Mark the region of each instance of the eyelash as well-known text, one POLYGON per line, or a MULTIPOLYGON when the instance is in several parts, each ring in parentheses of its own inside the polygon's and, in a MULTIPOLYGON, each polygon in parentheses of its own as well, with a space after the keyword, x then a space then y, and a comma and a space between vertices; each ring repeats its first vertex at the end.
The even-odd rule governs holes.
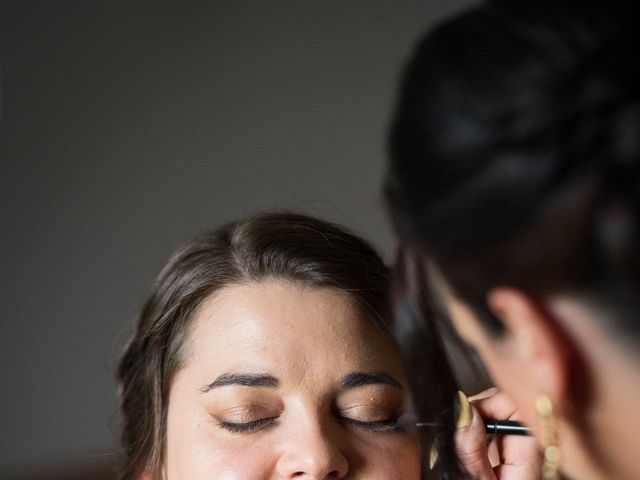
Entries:
MULTIPOLYGON (((345 424, 372 431, 383 432, 396 432, 402 430, 396 418, 392 418, 383 421, 365 422, 343 417, 341 420, 345 424)), ((272 424, 278 417, 266 417, 264 418, 242 423, 220 421, 219 426, 223 429, 227 430, 233 433, 240 433, 258 430, 262 427, 272 424)))
POLYGON ((240 423, 220 421, 219 426, 223 429, 227 430, 234 433, 239 433, 256 430, 272 423, 278 418, 276 417, 267 417, 259 419, 253 421, 240 423))
POLYGON ((360 421, 348 418, 342 418, 343 423, 344 423, 368 430, 382 432, 396 432, 402 430, 396 418, 391 418, 387 420, 370 422, 360 421))

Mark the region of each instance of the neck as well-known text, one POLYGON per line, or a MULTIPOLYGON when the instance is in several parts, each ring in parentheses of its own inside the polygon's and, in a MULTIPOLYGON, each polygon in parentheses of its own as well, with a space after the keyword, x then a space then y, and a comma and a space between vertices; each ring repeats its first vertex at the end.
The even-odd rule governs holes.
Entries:
POLYGON ((640 425, 640 409, 638 403, 640 396, 640 357, 637 347, 623 344, 622 335, 615 336, 602 330, 595 318, 599 318, 603 323, 607 321, 604 314, 571 302, 560 307, 565 311, 564 318, 582 356, 577 384, 581 385, 580 392, 568 392, 567 412, 563 412, 559 433, 563 470, 570 479, 592 479, 613 478, 621 480, 637 479, 640 469, 640 456, 638 452, 638 429, 640 425))

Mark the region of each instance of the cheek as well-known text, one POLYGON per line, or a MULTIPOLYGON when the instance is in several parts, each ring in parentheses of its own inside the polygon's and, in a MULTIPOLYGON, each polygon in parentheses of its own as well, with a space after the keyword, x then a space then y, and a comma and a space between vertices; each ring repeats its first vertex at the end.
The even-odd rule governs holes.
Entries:
POLYGON ((370 480, 420 480, 420 461, 419 448, 417 439, 404 437, 396 440, 386 441, 374 446, 369 446, 363 450, 361 458, 364 464, 364 468, 358 469, 361 476, 354 477, 370 480))
POLYGON ((260 480, 271 478, 274 462, 274 455, 270 448, 255 440, 249 444, 225 441, 218 435, 211 431, 213 427, 209 425, 200 425, 189 431, 181 432, 172 438, 171 433, 178 433, 174 430, 167 433, 167 453, 166 462, 167 480, 202 480, 215 478, 221 480, 260 480))
POLYGON ((167 424, 167 445, 165 459, 166 480, 206 480, 214 478, 221 480, 261 480, 270 478, 275 462, 274 451, 258 439, 239 441, 229 441, 229 437, 198 408, 181 407, 180 402, 174 402, 169 408, 167 424))

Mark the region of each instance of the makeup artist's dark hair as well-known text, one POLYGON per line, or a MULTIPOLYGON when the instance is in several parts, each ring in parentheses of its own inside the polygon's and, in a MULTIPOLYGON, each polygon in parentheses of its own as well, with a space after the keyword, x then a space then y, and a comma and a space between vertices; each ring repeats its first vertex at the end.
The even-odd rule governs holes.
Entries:
MULTIPOLYGON (((457 295, 467 303, 491 332, 499 336, 503 326, 486 305, 486 295, 493 285, 511 285, 539 298, 552 293, 575 293, 611 312, 609 330, 640 338, 638 295, 640 248, 638 233, 640 210, 640 66, 636 49, 640 42, 634 2, 613 0, 498 0, 485 2, 437 26, 421 41, 407 66, 390 135, 391 160, 384 188, 393 220, 406 248, 401 265, 412 292, 424 292, 424 261, 430 262, 457 295)), ((404 323, 402 339, 410 339, 409 355, 437 367, 443 360, 442 344, 436 337, 416 345, 414 332, 439 330, 431 314, 422 321, 404 323)), ((449 408, 444 429, 438 433, 443 468, 461 476, 452 460, 453 414, 449 408)), ((413 384, 442 385, 444 402, 454 397, 457 386, 450 375, 411 369, 423 376, 413 384)), ((421 415, 436 416, 445 405, 425 404, 421 415)), ((407 313, 412 299, 398 302, 407 313)))
POLYGON ((388 271, 378 254, 367 242, 336 225, 307 216, 288 213, 270 213, 251 217, 198 236, 178 249, 160 273, 139 317, 136 329, 125 351, 118 368, 120 403, 123 422, 122 441, 124 448, 124 460, 119 479, 133 480, 145 471, 158 480, 163 459, 168 398, 172 378, 181 365, 181 348, 188 334, 191 316, 201 302, 223 287, 238 283, 283 280, 310 287, 327 287, 343 292, 355 300, 378 327, 391 333, 388 323, 388 271))

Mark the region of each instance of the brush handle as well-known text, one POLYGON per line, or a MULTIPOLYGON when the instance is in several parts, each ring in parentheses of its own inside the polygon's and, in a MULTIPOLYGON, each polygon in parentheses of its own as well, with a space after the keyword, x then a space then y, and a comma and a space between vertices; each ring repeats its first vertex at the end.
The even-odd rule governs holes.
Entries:
MULTIPOLYGON (((487 419, 483 420, 487 434, 496 435, 517 435, 526 436, 531 435, 531 430, 527 427, 516 421, 487 419)), ((434 428, 442 424, 435 422, 420 422, 416 423, 408 422, 418 428, 434 428)))
POLYGON ((519 422, 515 421, 486 419, 484 421, 486 431, 488 434, 513 435, 530 435, 530 429, 519 422))

